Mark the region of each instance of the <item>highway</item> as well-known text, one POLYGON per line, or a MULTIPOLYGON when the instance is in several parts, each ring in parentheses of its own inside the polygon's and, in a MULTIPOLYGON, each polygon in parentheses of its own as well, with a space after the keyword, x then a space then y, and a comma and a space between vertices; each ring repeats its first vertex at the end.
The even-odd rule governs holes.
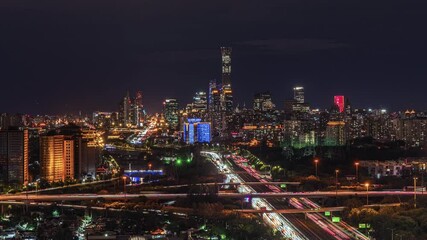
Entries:
POLYGON ((61 190, 69 188, 86 186, 91 185, 93 185, 105 183, 112 182, 116 181, 122 178, 111 178, 113 179, 102 180, 98 180, 96 181, 79 183, 61 186, 59 187, 54 187, 42 189, 33 190, 29 191, 23 191, 22 194, 26 194, 39 193, 57 190, 61 190))
MULTIPOLYGON (((0 195, 0 201, 12 201, 10 200, 22 201, 27 199, 37 201, 68 201, 91 200, 99 198, 104 198, 107 200, 124 200, 126 195, 127 198, 137 198, 143 196, 150 199, 168 199, 185 198, 189 195, 185 193, 162 193, 157 193, 126 194, 72 194, 53 194, 49 195, 45 194, 10 194, 0 195)), ((278 193, 272 192, 266 192, 262 193, 254 192, 243 192, 241 193, 218 193, 218 197, 225 198, 245 198, 249 197, 254 198, 283 198, 302 197, 306 198, 321 197, 335 197, 335 192, 282 192, 278 193)), ((369 196, 375 197, 376 196, 413 196, 414 192, 396 191, 376 191, 362 192, 345 191, 341 192, 338 192, 338 197, 350 196, 365 197, 367 192, 369 196)), ((416 195, 420 196, 423 194, 419 193, 416 195)), ((242 187, 246 185, 241 185, 242 187)))
MULTIPOLYGON (((293 239, 309 239, 297 228, 286 218, 280 214, 271 212, 262 214, 262 218, 266 224, 280 232, 285 237, 293 239)), ((243 183, 249 180, 242 178, 239 174, 245 175, 246 173, 243 171, 238 174, 235 174, 232 169, 227 166, 222 160, 220 156, 216 153, 212 152, 202 152, 202 156, 203 155, 209 158, 218 169, 222 173, 226 173, 226 183, 243 183)), ((259 210, 275 210, 274 206, 269 203, 269 202, 262 198, 251 198, 251 204, 252 208, 259 210)), ((266 187, 263 185, 256 185, 252 186, 244 185, 238 185, 238 191, 242 193, 253 193, 257 191, 265 191, 266 187)))
MULTIPOLYGON (((355 229, 344 223, 340 223, 334 224, 331 220, 320 213, 306 213, 305 217, 311 220, 306 223, 302 223, 302 228, 295 223, 296 228, 304 229, 305 233, 315 235, 308 238, 312 239, 369 239, 355 229), (318 236, 323 235, 325 236, 318 236)), ((281 209, 287 208, 291 205, 296 208, 301 210, 310 209, 320 209, 318 205, 306 198, 298 198, 292 197, 288 199, 288 205, 284 204, 280 199, 273 199, 268 201, 276 207, 281 209)), ((247 160, 239 156, 232 155, 230 159, 232 165, 236 166, 238 170, 243 169, 249 177, 248 180, 253 179, 263 182, 268 182, 268 180, 260 175, 256 170, 246 164, 247 160)), ((275 193, 280 193, 283 191, 275 185, 265 185, 268 189, 275 193)), ((289 215, 285 216, 289 219, 289 215)))
POLYGON ((283 184, 292 185, 298 185, 301 183, 299 182, 272 182, 268 183, 254 182, 243 182, 241 183, 207 183, 187 184, 176 185, 160 186, 156 186, 155 188, 156 190, 161 189, 177 188, 195 186, 222 186, 237 185, 235 186, 242 185, 250 185, 248 186, 255 185, 279 185, 283 184))
MULTIPOLYGON (((313 221, 306 218, 306 215, 298 214, 289 214, 291 215, 282 216, 289 220, 292 225, 301 231, 306 238, 312 240, 320 240, 325 239, 323 240, 336 239, 331 235, 326 232, 317 224, 313 221)), ((276 210, 281 209, 290 210, 290 205, 285 202, 284 199, 280 199, 274 198, 276 199, 269 199, 268 202, 273 205, 276 210)), ((245 181, 260 181, 252 175, 245 171, 239 171, 240 170, 244 170, 239 166, 232 162, 231 163, 235 169, 241 173, 237 174, 245 181)), ((271 186, 262 185, 260 186, 252 186, 258 192, 274 192, 270 188, 271 186)), ((297 210, 296 208, 291 210, 297 210)))

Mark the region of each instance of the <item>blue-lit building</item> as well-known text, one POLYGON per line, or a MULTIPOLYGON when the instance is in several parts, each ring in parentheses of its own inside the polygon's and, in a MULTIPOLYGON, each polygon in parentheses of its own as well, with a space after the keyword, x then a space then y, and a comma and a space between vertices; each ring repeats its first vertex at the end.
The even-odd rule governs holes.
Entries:
POLYGON ((197 124, 197 141, 200 143, 209 143, 211 140, 211 124, 206 122, 202 122, 202 123, 197 124))
POLYGON ((211 124, 208 122, 202 122, 200 118, 188 118, 184 125, 183 130, 183 139, 187 144, 202 143, 209 143, 211 140, 211 124))

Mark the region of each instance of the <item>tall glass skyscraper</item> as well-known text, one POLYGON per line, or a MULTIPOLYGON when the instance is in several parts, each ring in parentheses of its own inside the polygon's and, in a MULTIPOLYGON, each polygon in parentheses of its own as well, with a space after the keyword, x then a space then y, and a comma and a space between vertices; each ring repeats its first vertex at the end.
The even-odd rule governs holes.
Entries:
POLYGON ((304 95, 304 87, 300 86, 297 86, 293 88, 294 92, 294 99, 296 102, 297 103, 303 103, 305 102, 304 95))
POLYGON ((221 47, 222 63, 222 89, 221 94, 222 92, 221 100, 222 104, 222 110, 226 112, 227 113, 231 113, 233 110, 233 97, 231 83, 231 56, 232 48, 230 47, 221 47))

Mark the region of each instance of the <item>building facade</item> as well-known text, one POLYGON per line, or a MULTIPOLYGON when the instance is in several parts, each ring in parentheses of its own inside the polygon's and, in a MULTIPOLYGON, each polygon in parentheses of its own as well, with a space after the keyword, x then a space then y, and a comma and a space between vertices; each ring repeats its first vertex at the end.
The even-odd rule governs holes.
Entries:
POLYGON ((28 168, 29 164, 29 135, 27 129, 22 130, 9 128, 8 130, 0 130, 0 181, 5 185, 17 185, 21 186, 27 184, 29 181, 29 172, 28 168))

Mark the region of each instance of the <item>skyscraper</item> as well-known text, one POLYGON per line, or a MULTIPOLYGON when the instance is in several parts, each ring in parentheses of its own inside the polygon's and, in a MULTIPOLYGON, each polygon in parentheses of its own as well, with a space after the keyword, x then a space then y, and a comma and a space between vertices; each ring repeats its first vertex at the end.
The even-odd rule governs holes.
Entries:
MULTIPOLYGON (((304 115, 308 112, 310 108, 309 104, 305 102, 304 89, 305 88, 301 86, 297 86, 293 88, 294 95, 292 99, 286 99, 285 102, 285 113, 289 114, 304 115)), ((302 116, 298 116, 298 118, 300 117, 302 116)))
POLYGON ((329 146, 341 146, 345 145, 346 141, 345 126, 345 122, 341 121, 328 121, 326 129, 324 145, 329 146))
POLYGON ((222 104, 222 110, 229 114, 233 111, 233 97, 231 83, 231 56, 232 48, 230 47, 221 47, 222 63, 222 89, 221 94, 222 92, 221 100, 222 104))
POLYGON ((75 160, 74 151, 75 153, 74 144, 74 140, 62 135, 48 134, 50 135, 40 136, 40 150, 41 172, 41 178, 45 179, 50 182, 57 181, 64 181, 67 179, 74 179, 74 172, 75 160))
POLYGON ((0 130, 0 181, 4 184, 13 184, 20 185, 28 183, 29 179, 28 164, 29 166, 29 139, 28 130, 22 130, 11 128, 7 130, 0 130))
POLYGON ((127 127, 132 123, 131 114, 131 106, 132 102, 128 91, 126 96, 125 96, 120 104, 120 111, 119 113, 120 123, 122 127, 127 127))
POLYGON ((220 90, 221 88, 217 82, 218 81, 214 79, 209 82, 209 90, 208 105, 208 109, 210 113, 217 112, 221 111, 220 110, 220 90))
POLYGON ((253 108, 255 111, 267 111, 272 110, 275 108, 275 104, 272 101, 271 93, 269 92, 264 92, 262 93, 258 93, 254 95, 254 99, 253 108))
POLYGON ((208 122, 201 122, 201 118, 187 118, 186 121, 183 126, 183 139, 187 144, 202 143, 209 143, 211 140, 211 124, 208 122))
POLYGON ((297 86, 293 88, 294 94, 294 99, 296 102, 297 103, 303 103, 305 102, 304 95, 304 87, 301 86, 297 86))
POLYGON ((144 115, 144 109, 142 101, 142 93, 141 91, 137 91, 134 103, 132 105, 132 124, 137 127, 141 127, 142 126, 142 122, 144 115))
POLYGON ((206 92, 202 91, 198 91, 200 92, 196 92, 195 96, 193 97, 192 110, 194 112, 201 113, 205 113, 207 110, 208 105, 207 107, 208 102, 207 101, 207 97, 206 92))
POLYGON ((342 113, 344 111, 345 105, 344 96, 340 95, 336 96, 334 96, 334 103, 338 108, 340 113, 342 113))
POLYGON ((221 110, 221 87, 219 83, 215 80, 211 80, 209 83, 209 96, 208 100, 209 104, 208 105, 209 117, 212 124, 213 134, 215 136, 217 136, 221 131, 221 115, 222 117, 221 110))
POLYGON ((179 105, 177 100, 175 99, 169 98, 171 99, 165 99, 164 104, 164 114, 166 121, 169 125, 169 128, 172 129, 176 129, 178 126, 179 122, 178 111, 179 105))

